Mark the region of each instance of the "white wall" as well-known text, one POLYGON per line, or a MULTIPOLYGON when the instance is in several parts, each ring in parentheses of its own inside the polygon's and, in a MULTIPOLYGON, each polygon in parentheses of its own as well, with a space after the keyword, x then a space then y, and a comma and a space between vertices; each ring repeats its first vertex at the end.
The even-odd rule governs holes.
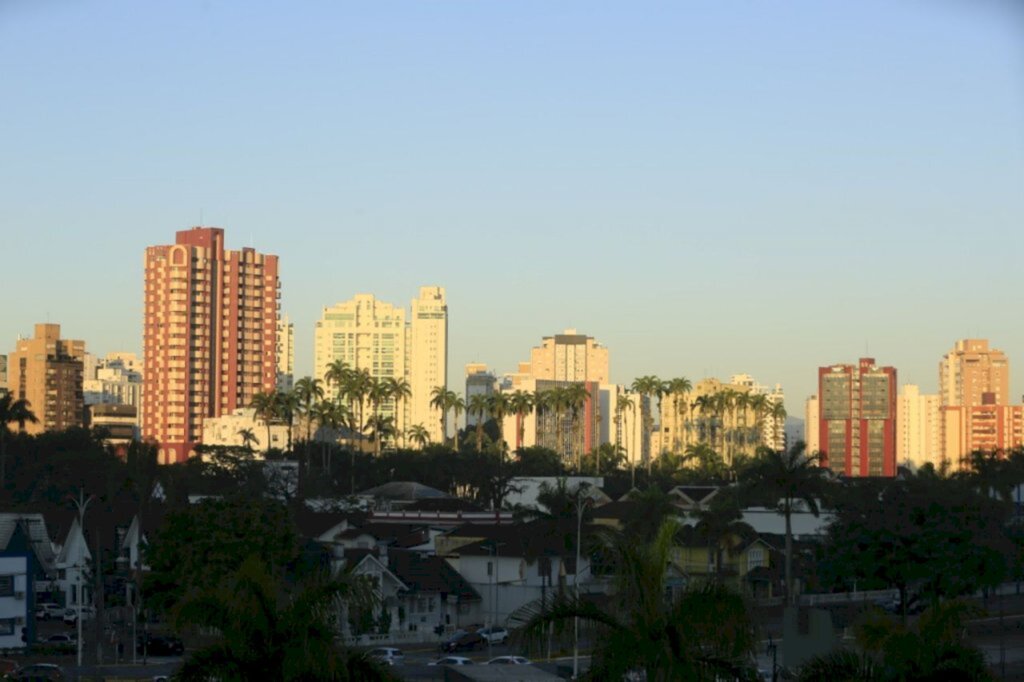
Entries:
POLYGON ((31 597, 27 575, 28 561, 26 557, 0 557, 0 576, 14 576, 14 594, 10 596, 0 596, 0 649, 21 648, 25 646, 21 639, 21 631, 23 627, 27 627, 31 597))

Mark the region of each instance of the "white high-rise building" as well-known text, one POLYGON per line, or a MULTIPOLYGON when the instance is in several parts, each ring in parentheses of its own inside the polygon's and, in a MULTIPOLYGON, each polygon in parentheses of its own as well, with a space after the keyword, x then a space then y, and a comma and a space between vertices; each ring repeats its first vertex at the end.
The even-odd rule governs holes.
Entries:
MULTIPOLYGON (((402 433, 411 425, 421 424, 427 429, 433 442, 443 442, 439 414, 429 405, 434 386, 447 386, 447 310, 443 287, 421 287, 419 298, 413 301, 409 323, 404 309, 379 300, 369 294, 358 294, 353 299, 325 308, 315 331, 314 369, 316 378, 325 380, 327 369, 335 360, 341 360, 349 367, 356 370, 366 370, 377 379, 402 379, 408 382, 411 395, 398 406, 391 400, 383 401, 378 408, 380 416, 393 418, 396 428, 402 433)), ((326 386, 329 393, 337 387, 326 386)))
MULTIPOLYGON (((781 384, 777 384, 770 388, 755 381, 751 375, 745 374, 738 374, 731 377, 730 384, 748 388, 750 393, 764 395, 771 407, 777 404, 784 404, 785 396, 781 384)), ((775 450, 784 450, 786 446, 785 419, 773 419, 769 417, 762 420, 761 431, 761 442, 775 450)))
POLYGON ((897 464, 908 464, 918 467, 930 462, 937 468, 941 465, 942 453, 940 395, 936 394, 930 395, 921 393, 918 385, 906 384, 897 399, 897 418, 896 422, 897 440, 897 464))
POLYGON ((437 411, 430 406, 431 393, 436 386, 447 387, 448 331, 448 312, 444 288, 436 286, 420 287, 418 298, 412 301, 410 324, 408 328, 407 350, 408 354, 407 370, 411 393, 409 401, 409 426, 420 424, 427 428, 433 442, 443 442, 444 438, 437 411))

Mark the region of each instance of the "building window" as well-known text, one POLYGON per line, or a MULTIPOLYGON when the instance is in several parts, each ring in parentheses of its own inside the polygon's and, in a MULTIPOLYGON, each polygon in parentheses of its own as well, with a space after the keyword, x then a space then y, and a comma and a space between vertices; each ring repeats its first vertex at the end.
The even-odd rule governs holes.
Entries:
POLYGON ((748 557, 748 571, 765 565, 764 550, 760 547, 753 547, 748 552, 747 559, 748 557))
POLYGON ((10 636, 15 634, 15 628, 16 622, 14 618, 8 618, 4 619, 0 619, 0 636, 10 636))
POLYGON ((0 597, 9 597, 14 595, 14 575, 2 575, 0 578, 0 597))

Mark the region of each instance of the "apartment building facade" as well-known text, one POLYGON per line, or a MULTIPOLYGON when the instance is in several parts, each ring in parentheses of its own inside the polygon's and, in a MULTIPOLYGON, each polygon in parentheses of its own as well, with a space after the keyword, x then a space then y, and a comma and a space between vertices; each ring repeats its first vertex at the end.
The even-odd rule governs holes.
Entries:
POLYGON ((249 405, 257 393, 275 390, 277 381, 277 338, 280 282, 278 256, 257 253, 254 249, 226 250, 223 228, 197 227, 177 232, 174 244, 147 247, 144 258, 145 284, 144 325, 144 381, 142 419, 142 437, 156 441, 161 463, 182 462, 195 454, 195 446, 202 441, 203 420, 249 405))
POLYGON ((6 388, 15 398, 26 400, 38 421, 25 424, 24 431, 31 434, 82 426, 84 417, 83 382, 83 365, 86 353, 84 341, 61 339, 59 324, 35 324, 34 336, 29 339, 18 339, 15 351, 8 355, 7 381, 6 388))
POLYGON ((819 441, 823 455, 823 464, 836 473, 848 476, 894 476, 896 472, 896 368, 878 366, 873 358, 861 358, 857 365, 843 364, 820 367, 818 372, 819 396, 819 441))

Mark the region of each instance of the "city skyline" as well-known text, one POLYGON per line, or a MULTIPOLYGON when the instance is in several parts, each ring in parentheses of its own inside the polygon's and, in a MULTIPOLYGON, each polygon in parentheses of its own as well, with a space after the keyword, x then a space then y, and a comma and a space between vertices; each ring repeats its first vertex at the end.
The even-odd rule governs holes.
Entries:
MULTIPOLYGON (((0 200, 8 279, 33 283, 31 292, 7 303, 0 325, 6 348, 48 319, 98 352, 142 350, 142 249, 196 223, 224 227, 234 244, 281 257, 282 310, 295 324, 296 374, 312 374, 313 325, 322 308, 364 292, 397 303, 424 282, 446 287, 450 311, 450 368, 480 360, 500 373, 511 371, 537 339, 573 327, 611 349, 613 383, 644 375, 726 378, 741 372, 784 387, 793 415, 815 387, 815 368, 867 355, 899 369, 901 381, 937 391, 937 360, 957 338, 988 338, 1012 359, 1024 357, 1023 290, 1016 277, 1024 202, 1024 152, 1019 33, 1000 10, 876 2, 843 7, 796 1, 783 7, 646 5, 615 8, 570 2, 560 8, 434 5, 398 13, 379 8, 312 5, 303 14, 256 6, 244 14, 224 5, 197 2, 140 10, 116 1, 99 7, 9 4, 0 30, 5 100, 21 104, 0 110, 6 157, 18 161, 0 167, 0 200)), ((1021 377, 1011 377, 1011 401, 1024 393, 1021 377)))

